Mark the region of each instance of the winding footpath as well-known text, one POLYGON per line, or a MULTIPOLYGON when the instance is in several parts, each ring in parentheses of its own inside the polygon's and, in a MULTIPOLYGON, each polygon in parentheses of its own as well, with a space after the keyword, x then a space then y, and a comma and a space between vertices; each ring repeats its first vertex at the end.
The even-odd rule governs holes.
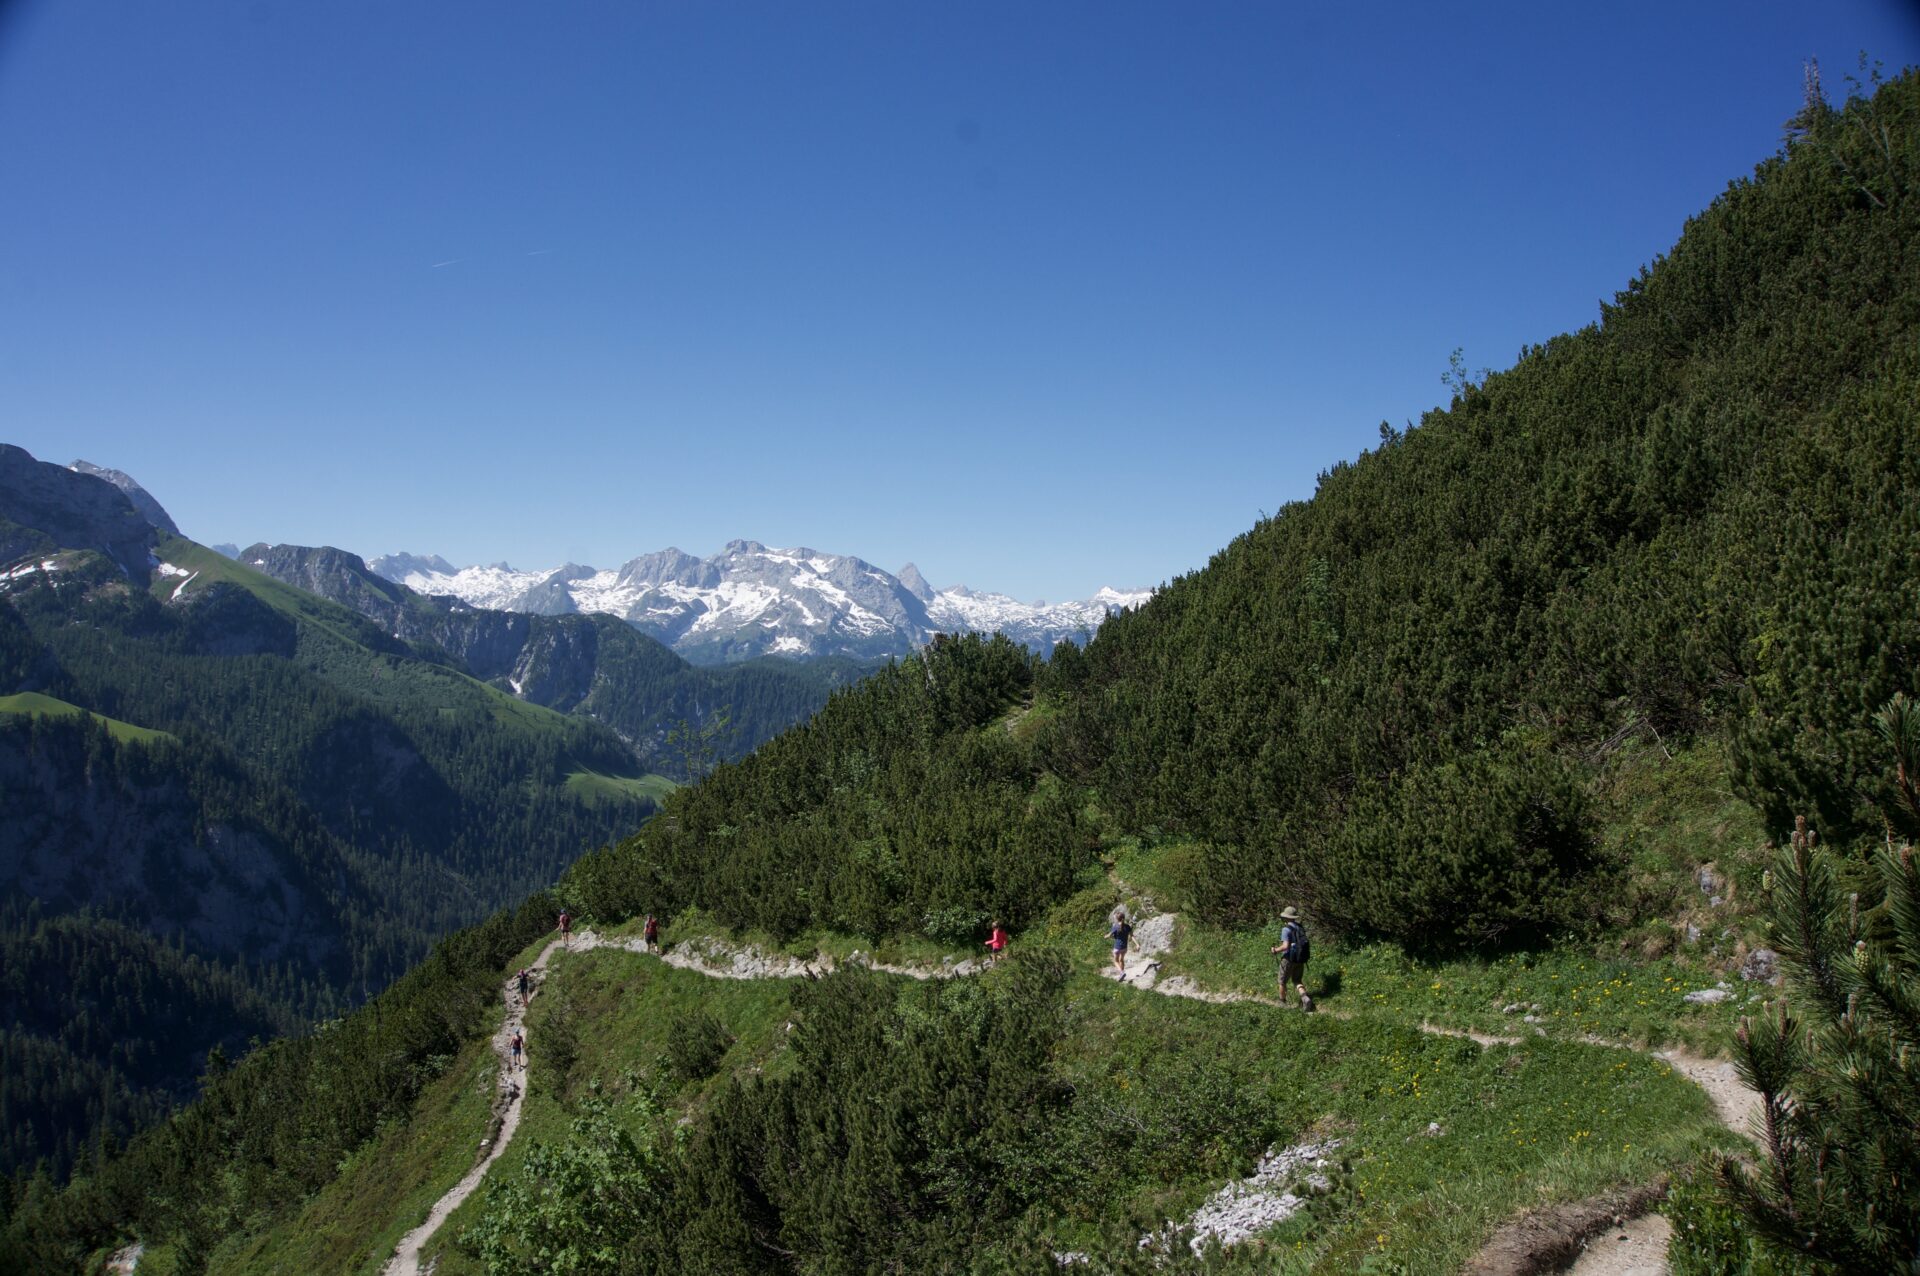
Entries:
MULTIPOLYGON (((1176 914, 1152 913, 1153 901, 1110 877, 1121 896, 1136 895, 1146 916, 1136 922, 1132 944, 1121 972, 1108 967, 1101 974, 1140 989, 1219 1004, 1249 1002, 1278 1007, 1281 1003, 1272 996, 1207 989, 1186 976, 1161 977, 1162 955, 1172 950, 1176 914)), ((1587 1243, 1572 1266, 1562 1269, 1570 1276, 1666 1276, 1665 1252, 1672 1229, 1665 1216, 1650 1208, 1602 1230, 1587 1243)), ((1745 1085, 1732 1061, 1708 1059, 1679 1048, 1653 1051, 1591 1036, 1586 1044, 1653 1054, 1703 1091, 1710 1099, 1723 1125, 1751 1139, 1759 1116, 1760 1097, 1745 1085)), ((1520 1045, 1519 1037, 1494 1035, 1423 1022, 1418 1029, 1429 1034, 1468 1038, 1483 1046, 1520 1045)), ((1351 1014, 1323 1009, 1316 1012, 1351 1019, 1351 1014)))
MULTIPOLYGON (((450 1215, 477 1190, 491 1167, 508 1145, 519 1125, 525 1091, 523 1071, 512 1066, 511 1041, 516 1030, 524 1030, 525 1008, 520 1003, 516 975, 504 984, 505 1016, 491 1043, 499 1068, 490 1135, 480 1143, 484 1154, 460 1181, 435 1203, 424 1222, 403 1236, 383 1271, 383 1276, 420 1276, 420 1252, 450 1215)), ((557 938, 547 944, 529 967, 536 995, 554 951, 563 945, 557 938)))
MULTIPOLYGON (((613 948, 654 956, 668 965, 712 978, 740 980, 817 978, 842 967, 861 967, 921 980, 973 975, 988 963, 974 958, 931 966, 885 964, 857 951, 840 963, 828 955, 808 961, 706 938, 688 941, 654 955, 639 936, 608 939, 590 930, 575 934, 566 952, 613 948)), ((485 1153, 460 1181, 436 1202, 424 1221, 403 1237, 382 1276, 421 1276, 420 1254, 448 1217, 477 1190, 518 1129, 524 1093, 524 1073, 512 1068, 509 1043, 515 1030, 525 1031, 525 1015, 511 976, 504 987, 505 1017, 491 1044, 499 1064, 494 1129, 481 1146, 485 1153)), ((1186 976, 1162 977, 1162 958, 1172 950, 1177 914, 1154 912, 1152 901, 1114 880, 1123 895, 1135 895, 1142 908, 1122 970, 1106 967, 1101 975, 1139 990, 1215 1003, 1281 1004, 1272 996, 1207 989, 1186 976)), ((1645 1213, 1606 1230, 1568 1271, 1575 1276, 1660 1276, 1665 1270, 1666 1220, 1657 1213, 1645 1213)), ((1650 1051, 1709 1095, 1722 1121, 1737 1132, 1749 1131, 1758 1109, 1758 1097, 1741 1083, 1731 1062, 1704 1059, 1681 1050, 1650 1051)), ((1521 1039, 1421 1023, 1423 1033, 1470 1038, 1483 1046, 1518 1045, 1521 1039)), ((561 939, 552 940, 532 963, 536 994, 561 939)), ((1618 1049, 1639 1049, 1595 1038, 1589 1044, 1618 1049)), ((1323 1010, 1316 1012, 1350 1019, 1351 1014, 1323 1010)))
MULTIPOLYGON (((474 1166, 433 1205, 425 1220, 402 1238, 383 1270, 383 1276, 422 1276, 421 1252, 449 1217, 478 1190, 495 1161, 505 1151, 518 1129, 525 1092, 525 1073, 512 1067, 510 1040, 517 1029, 531 1045, 514 975, 503 986, 505 1016, 491 1043, 499 1068, 492 1132, 480 1145, 483 1154, 474 1166)), ((713 978, 741 980, 816 978, 837 968, 831 957, 809 962, 709 940, 691 941, 652 955, 638 936, 612 940, 590 930, 576 933, 568 944, 557 938, 548 943, 529 967, 537 996, 555 951, 576 952, 610 948, 657 956, 665 964, 713 978)), ((900 966, 874 961, 857 952, 845 963, 917 979, 957 977, 977 973, 983 963, 973 959, 931 967, 900 966)))

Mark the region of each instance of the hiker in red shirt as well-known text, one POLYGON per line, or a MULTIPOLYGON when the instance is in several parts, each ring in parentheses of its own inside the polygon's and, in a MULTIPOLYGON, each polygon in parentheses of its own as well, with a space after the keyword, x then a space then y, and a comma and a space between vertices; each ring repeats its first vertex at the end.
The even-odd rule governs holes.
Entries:
POLYGON ((1002 958, 1011 938, 999 920, 995 919, 991 925, 990 939, 986 942, 990 961, 997 962, 1002 958))
POLYGON ((659 923, 657 917, 650 913, 646 918, 643 933, 644 943, 647 950, 656 953, 660 952, 659 941, 659 923))

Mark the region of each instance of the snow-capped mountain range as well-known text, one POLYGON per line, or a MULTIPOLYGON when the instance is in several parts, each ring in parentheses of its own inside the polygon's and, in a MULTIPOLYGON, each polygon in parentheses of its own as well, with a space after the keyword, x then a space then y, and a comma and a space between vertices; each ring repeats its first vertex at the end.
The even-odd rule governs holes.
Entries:
POLYGON ((612 571, 571 564, 547 571, 517 571, 505 564, 457 568, 439 556, 402 553, 372 559, 367 565, 377 574, 425 594, 451 595, 475 607, 549 615, 591 611, 616 615, 697 662, 732 662, 764 655, 880 657, 910 653, 940 633, 998 630, 1036 650, 1048 650, 1061 639, 1089 636, 1111 611, 1142 605, 1153 591, 1103 589, 1090 599, 1056 604, 1018 602, 1010 597, 958 587, 935 591, 910 563, 895 576, 856 557, 821 553, 808 548, 780 549, 738 539, 705 560, 673 548, 641 556, 612 571))

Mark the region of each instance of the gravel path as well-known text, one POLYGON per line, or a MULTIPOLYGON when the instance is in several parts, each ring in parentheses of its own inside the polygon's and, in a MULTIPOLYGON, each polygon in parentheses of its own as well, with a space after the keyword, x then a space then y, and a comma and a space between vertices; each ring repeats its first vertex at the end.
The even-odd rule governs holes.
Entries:
MULTIPOLYGON (((858 951, 839 964, 829 956, 808 961, 708 938, 673 946, 657 956, 666 964, 708 977, 741 980, 817 978, 842 966, 859 966, 916 979, 959 977, 978 973, 988 963, 976 958, 934 966, 900 965, 878 962, 858 951)), ((437 1202, 424 1222, 403 1238, 382 1276, 420 1276, 419 1252, 456 1208, 471 1196, 518 1129, 523 1090, 507 1059, 512 1031, 525 1025, 511 979, 505 991, 506 1015, 492 1043, 500 1063, 498 1128, 479 1163, 437 1202)), ((1207 989, 1184 975, 1161 979, 1162 957, 1171 950, 1178 918, 1173 913, 1156 913, 1137 922, 1123 971, 1103 968, 1102 975, 1142 990, 1216 1003, 1280 1004, 1273 997, 1207 989)), ((1577 1276, 1663 1276, 1668 1225, 1663 1216, 1648 1213, 1598 1235, 1570 1271, 1577 1276)), ((1671 1050, 1656 1054, 1707 1093, 1727 1126, 1747 1131, 1758 1108, 1758 1098, 1741 1083, 1732 1064, 1671 1050)), ((1231 1205, 1230 1213, 1250 1217, 1280 1203, 1283 1175, 1257 1175, 1244 1182, 1227 1185, 1209 1207, 1231 1205)), ((637 936, 611 940, 586 930, 574 936, 571 951, 613 948, 647 954, 644 940, 637 936)), ((1519 1040, 1422 1022, 1421 1032, 1472 1039, 1483 1046, 1518 1045, 1519 1040)), ((531 968, 540 979, 560 940, 544 947, 531 968)), ((1286 1157, 1305 1148, 1268 1155, 1286 1157)), ((1616 1043, 1595 1041, 1596 1045, 1623 1048, 1616 1043)))
MULTIPOLYGON (((1667 1276, 1665 1254, 1672 1227, 1663 1215, 1649 1211, 1595 1236, 1569 1271, 1570 1276, 1667 1276)), ((1136 922, 1134 948, 1128 955, 1124 975, 1106 968, 1102 975, 1142 989, 1215 1003, 1281 1004, 1273 997, 1206 989, 1185 976, 1160 977, 1162 955, 1172 949, 1176 915, 1158 914, 1136 922)), ((1751 1136, 1759 1110, 1759 1096, 1745 1085, 1731 1061, 1706 1059, 1679 1048, 1651 1052, 1708 1094, 1722 1122, 1734 1131, 1751 1136)), ((1519 1044, 1520 1039, 1422 1022, 1418 1027, 1425 1033, 1470 1039, 1485 1047, 1519 1044)), ((1639 1051, 1637 1047, 1596 1039, 1590 1044, 1639 1051)), ((1124 882, 1108 874, 1122 896, 1134 893, 1124 882)), ((1342 1018, 1352 1017, 1339 1011, 1321 1011, 1342 1018)))
MULTIPOLYGON (((492 1165, 504 1151, 519 1128, 525 1075, 511 1068, 510 1043, 514 1030, 526 1028, 513 977, 504 986, 505 1017, 492 1042, 500 1070, 495 1108, 497 1127, 491 1138, 482 1142, 485 1154, 471 1170, 433 1206, 424 1222, 404 1236, 383 1270, 383 1276, 421 1276, 420 1252, 450 1215, 478 1189, 492 1165)), ((713 978, 741 980, 816 978, 837 968, 831 957, 810 962, 706 938, 675 946, 657 955, 665 964, 713 978)), ((636 936, 612 941, 590 930, 576 933, 567 947, 558 939, 549 942, 532 964, 536 993, 556 948, 573 953, 608 947, 648 954, 643 938, 636 936)), ((976 973, 983 963, 975 958, 928 968, 876 962, 856 951, 845 963, 919 979, 956 977, 976 973)))
POLYGON ((1737 1133, 1753 1138, 1760 1111, 1760 1096, 1742 1081, 1734 1064, 1726 1060, 1709 1060, 1677 1048, 1656 1054, 1705 1091, 1712 1100, 1724 1124, 1737 1133))
MULTIPOLYGON (((505 1012, 501 1026, 491 1041, 499 1067, 494 1127, 490 1137, 480 1142, 485 1154, 465 1176, 435 1203, 424 1222, 401 1238, 394 1255, 383 1268, 383 1276, 420 1276, 420 1252, 450 1215, 477 1190, 491 1166, 509 1144, 519 1124, 524 1096, 524 1073, 512 1068, 510 1044, 515 1029, 524 1029, 524 1009, 520 1004, 515 977, 509 977, 503 989, 505 1012)), ((529 968, 536 982, 535 993, 555 950, 563 945, 557 938, 546 945, 529 968)))
POLYGON ((1638 1217, 1621 1226, 1610 1228, 1589 1240, 1581 1255, 1568 1271, 1569 1276, 1667 1276, 1666 1251, 1673 1230, 1664 1215, 1650 1213, 1638 1217))

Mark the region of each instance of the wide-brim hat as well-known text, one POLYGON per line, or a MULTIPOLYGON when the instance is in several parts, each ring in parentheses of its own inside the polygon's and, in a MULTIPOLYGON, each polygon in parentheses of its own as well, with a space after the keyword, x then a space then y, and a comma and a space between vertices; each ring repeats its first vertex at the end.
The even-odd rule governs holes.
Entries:
POLYGON ((1291 921, 1299 920, 1299 912, 1293 907, 1289 906, 1282 911, 1280 915, 1282 920, 1291 921))

